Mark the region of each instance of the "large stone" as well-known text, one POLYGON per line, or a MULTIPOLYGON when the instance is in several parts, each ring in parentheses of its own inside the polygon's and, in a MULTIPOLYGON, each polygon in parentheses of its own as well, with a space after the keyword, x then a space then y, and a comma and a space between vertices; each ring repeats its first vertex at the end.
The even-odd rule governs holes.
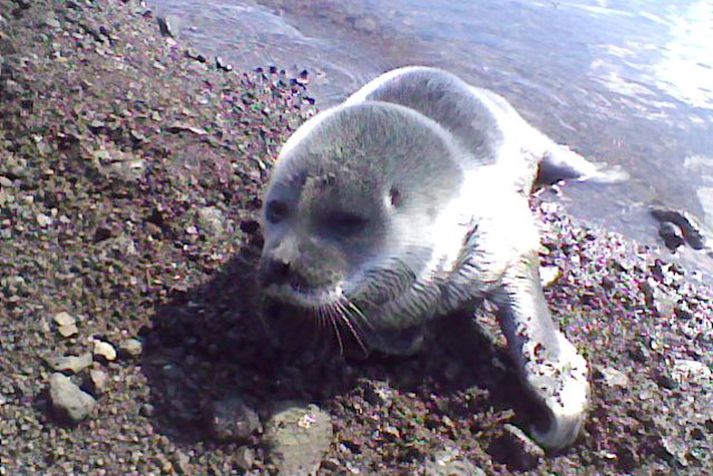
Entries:
POLYGON ((215 438, 224 441, 240 442, 245 441, 255 432, 260 428, 260 421, 257 413, 240 398, 232 398, 224 400, 216 401, 209 407, 208 418, 208 424, 215 438))
POLYGON ((56 416, 76 425, 90 415, 96 404, 96 400, 90 395, 83 391, 66 376, 60 373, 54 373, 50 378, 50 397, 54 411, 56 416))
POLYGON ((329 447, 332 439, 333 431, 330 416, 313 404, 307 405, 295 402, 283 402, 278 404, 272 416, 266 425, 265 440, 270 450, 269 456, 271 461, 281 474, 300 476, 305 475, 314 475, 319 468, 324 455, 329 447))

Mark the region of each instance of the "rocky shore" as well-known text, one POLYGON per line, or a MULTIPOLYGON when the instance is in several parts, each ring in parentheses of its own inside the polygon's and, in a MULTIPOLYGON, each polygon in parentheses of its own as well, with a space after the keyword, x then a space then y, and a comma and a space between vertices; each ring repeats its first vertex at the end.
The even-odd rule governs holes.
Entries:
POLYGON ((136 0, 0 1, 0 475, 49 474, 425 474, 660 474, 700 474, 713 471, 713 290, 677 264, 667 263, 657 252, 600 229, 589 228, 545 201, 533 199, 533 207, 542 219, 542 262, 551 281, 546 294, 560 325, 591 363, 593 390, 591 414, 578 444, 562 454, 546 455, 525 434, 533 418, 512 372, 499 334, 487 312, 478 313, 476 328, 468 312, 436 320, 426 353, 411 358, 343 357, 330 329, 308 329, 294 335, 294 349, 275 350, 258 314, 253 272, 262 241, 257 218, 262 187, 281 142, 315 110, 306 88, 308 73, 292 79, 275 67, 244 73, 177 42, 146 6, 136 0))

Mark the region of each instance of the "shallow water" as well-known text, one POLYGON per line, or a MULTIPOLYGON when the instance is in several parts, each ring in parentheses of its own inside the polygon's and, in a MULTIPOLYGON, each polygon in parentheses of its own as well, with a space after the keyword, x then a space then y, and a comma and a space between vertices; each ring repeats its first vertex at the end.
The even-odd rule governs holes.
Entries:
MULTIPOLYGON (((656 242, 656 226, 648 214, 648 204, 657 201, 689 210, 713 227, 713 54, 708 46, 713 30, 713 2, 689 0, 472 1, 468 0, 366 0, 359 2, 284 0, 154 0, 149 2, 161 15, 174 15, 182 37, 206 53, 219 56, 240 70, 273 64, 295 72, 308 69, 311 79, 310 90, 322 108, 337 103, 362 84, 388 68, 409 64, 426 64, 446 68, 474 84, 493 89, 507 97, 524 117, 555 139, 592 158, 624 166, 633 177, 626 185, 606 186, 573 183, 564 188, 560 199, 572 213, 647 243, 656 242)), ((713 260, 701 254, 689 257, 709 269, 713 260)))

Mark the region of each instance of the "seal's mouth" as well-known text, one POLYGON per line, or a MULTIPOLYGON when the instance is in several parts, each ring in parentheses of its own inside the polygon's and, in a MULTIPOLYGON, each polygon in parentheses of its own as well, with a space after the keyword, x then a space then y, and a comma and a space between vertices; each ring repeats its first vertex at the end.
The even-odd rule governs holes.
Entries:
POLYGON ((327 287, 313 288, 295 283, 283 283, 281 284, 271 284, 264 288, 264 291, 269 297, 285 303, 308 309, 315 309, 332 305, 345 299, 344 289, 342 283, 338 283, 327 287))

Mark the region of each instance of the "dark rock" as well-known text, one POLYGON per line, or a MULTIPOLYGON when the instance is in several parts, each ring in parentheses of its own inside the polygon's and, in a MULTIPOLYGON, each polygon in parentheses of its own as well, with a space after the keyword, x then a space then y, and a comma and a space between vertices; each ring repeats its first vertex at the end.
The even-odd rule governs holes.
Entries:
POLYGON ((197 60, 198 61, 202 63, 206 63, 207 62, 207 58, 203 55, 191 48, 189 48, 185 50, 185 56, 191 59, 197 60))
POLYGON ((220 56, 216 56, 215 59, 216 68, 224 71, 229 72, 233 70, 233 66, 229 64, 224 62, 220 56))
POLYGON ((177 38, 179 31, 179 22, 178 18, 172 15, 169 15, 164 17, 161 16, 157 17, 157 21, 161 33, 163 37, 177 38))
POLYGON ((664 240, 666 247, 673 251, 674 251, 685 243, 685 240, 681 228, 675 224, 669 221, 664 221, 660 223, 658 232, 660 237, 664 240))
POLYGON ((232 441, 236 442, 245 441, 255 432, 260 428, 260 421, 257 413, 240 398, 233 398, 214 402, 210 405, 207 415, 209 428, 216 439, 223 441, 232 441))
POLYGON ((651 208, 650 212, 654 218, 661 222, 669 222, 679 227, 687 244, 698 251, 707 247, 708 238, 706 229, 697 218, 687 211, 656 205, 651 208))
POLYGON ((503 434, 492 443, 490 449, 490 453, 499 461, 505 464, 511 469, 524 471, 533 469, 537 467, 540 461, 545 455, 544 450, 540 447, 519 428, 510 424, 505 424, 503 427, 503 434))

